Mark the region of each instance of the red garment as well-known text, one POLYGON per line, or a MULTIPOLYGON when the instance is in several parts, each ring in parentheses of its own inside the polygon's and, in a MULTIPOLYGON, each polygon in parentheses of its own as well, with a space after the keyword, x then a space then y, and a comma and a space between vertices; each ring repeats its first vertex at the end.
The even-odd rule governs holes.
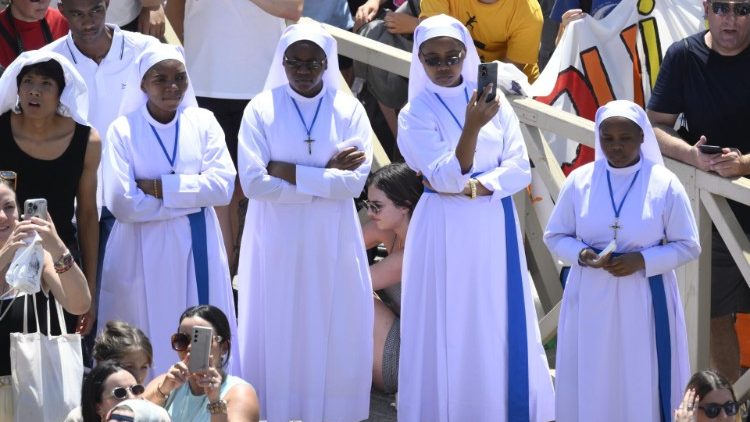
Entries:
MULTIPOLYGON (((19 33, 24 51, 39 49, 50 42, 67 35, 69 29, 67 21, 57 9, 49 8, 44 18, 49 26, 51 40, 46 41, 41 21, 27 22, 16 19, 10 16, 10 12, 9 7, 0 12, 0 25, 5 29, 12 40, 15 40, 19 33), (9 18, 13 20, 14 29, 9 22, 9 18)), ((9 40, 4 36, 0 35, 0 65, 7 67, 17 56, 17 42, 9 43, 9 40)))

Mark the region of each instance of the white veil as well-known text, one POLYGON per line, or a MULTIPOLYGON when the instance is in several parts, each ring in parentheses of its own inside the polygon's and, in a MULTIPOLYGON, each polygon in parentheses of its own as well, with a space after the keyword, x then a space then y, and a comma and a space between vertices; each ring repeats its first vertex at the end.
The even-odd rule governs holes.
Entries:
POLYGON ((653 129, 643 108, 633 102, 626 100, 613 100, 598 109, 595 116, 595 160, 606 159, 600 145, 599 129, 602 121, 610 117, 623 117, 634 122, 642 129, 644 138, 641 148, 641 153, 644 159, 664 166, 664 162, 653 129))

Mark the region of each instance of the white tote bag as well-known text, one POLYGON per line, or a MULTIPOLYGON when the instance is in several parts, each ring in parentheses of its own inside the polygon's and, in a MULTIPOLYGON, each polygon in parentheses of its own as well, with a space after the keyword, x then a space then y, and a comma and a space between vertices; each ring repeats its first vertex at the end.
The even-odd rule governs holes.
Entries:
MULTIPOLYGON (((15 410, 14 421, 60 422, 70 410, 80 405, 80 397, 83 373, 81 338, 79 334, 67 334, 62 307, 56 301, 56 309, 61 335, 57 336, 45 335, 40 332, 36 301, 36 296, 32 295, 37 332, 28 333, 28 317, 23 318, 23 333, 11 333, 10 349, 14 404, 15 410)), ((47 304, 47 321, 48 333, 51 332, 50 323, 50 308, 48 299, 47 304)), ((28 316, 27 310, 29 294, 24 297, 24 315, 28 316)))

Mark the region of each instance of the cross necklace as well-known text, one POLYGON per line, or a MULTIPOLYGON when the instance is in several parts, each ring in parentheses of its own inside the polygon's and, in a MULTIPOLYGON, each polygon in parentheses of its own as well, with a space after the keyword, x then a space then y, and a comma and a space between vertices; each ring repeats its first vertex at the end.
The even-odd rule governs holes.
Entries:
POLYGON ((625 201, 639 174, 640 169, 635 172, 635 174, 623 197, 618 206, 615 205, 614 195, 613 192, 610 174, 609 170, 606 170, 607 179, 612 208, 615 215, 614 223, 608 227, 613 230, 613 240, 617 241, 617 236, 618 230, 623 228, 619 223, 619 216, 625 201))
POLYGON ((312 151, 312 144, 315 140, 311 138, 311 133, 313 129, 317 119, 321 106, 324 96, 320 97, 315 113, 309 128, 306 123, 301 111, 295 99, 291 97, 291 99, 301 121, 301 122, 305 129, 308 138, 304 140, 308 147, 308 154, 311 155, 312 151))

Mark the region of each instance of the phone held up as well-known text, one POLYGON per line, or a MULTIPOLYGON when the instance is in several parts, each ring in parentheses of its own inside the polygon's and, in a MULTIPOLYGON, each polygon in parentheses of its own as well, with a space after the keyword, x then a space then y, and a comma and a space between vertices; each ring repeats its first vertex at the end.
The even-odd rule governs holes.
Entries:
POLYGON ((188 362, 188 368, 191 373, 206 371, 209 367, 209 360, 211 347, 213 339, 213 329, 209 327, 194 326, 191 341, 190 356, 188 362))
POLYGON ((705 154, 717 154, 722 152, 723 148, 719 146, 711 145, 704 144, 699 146, 700 151, 705 154))
POLYGON ((46 199, 42 198, 37 198, 33 199, 27 199, 24 203, 24 211, 23 216, 24 220, 29 220, 33 217, 37 217, 46 220, 47 218, 47 203, 46 199))
POLYGON ((498 63, 496 62, 492 62, 488 63, 480 63, 478 67, 478 78, 477 95, 480 96, 487 85, 492 84, 491 89, 486 99, 488 103, 494 100, 496 96, 497 85, 498 63))

